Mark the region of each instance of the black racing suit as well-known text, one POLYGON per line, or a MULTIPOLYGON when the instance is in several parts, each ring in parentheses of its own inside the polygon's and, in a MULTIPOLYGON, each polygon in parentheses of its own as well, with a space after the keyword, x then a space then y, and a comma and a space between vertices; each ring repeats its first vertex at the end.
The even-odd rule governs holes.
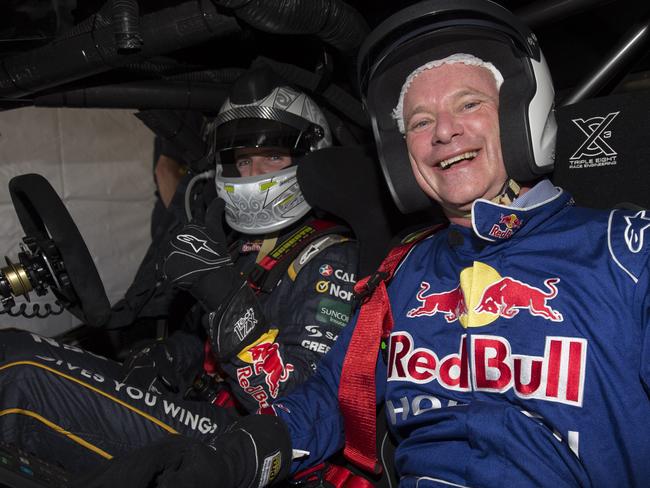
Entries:
POLYGON ((0 331, 0 343, 2 347, 2 360, 0 368, 0 441, 15 445, 48 461, 58 463, 71 472, 81 472, 96 465, 102 458, 107 459, 147 444, 169 433, 180 433, 209 442, 238 416, 233 410, 215 407, 209 403, 191 402, 158 396, 118 381, 122 365, 83 350, 23 331, 9 329, 0 331))
MULTIPOLYGON (((358 254, 357 243, 334 233, 318 239, 307 246, 293 262, 289 269, 271 293, 260 293, 258 298, 269 332, 254 346, 250 347, 229 362, 220 366, 228 374, 230 387, 240 403, 250 412, 269 405, 272 400, 287 390, 307 379, 315 370, 319 360, 328 351, 351 316, 353 305, 353 288, 356 281, 358 254)), ((246 240, 239 245, 240 256, 235 262, 236 267, 247 273, 254 262, 256 252, 241 253, 250 246, 246 240)))
MULTIPOLYGON (((10 330, 0 332, 2 351, 0 375, 0 441, 13 443, 45 459, 59 463, 72 472, 82 471, 104 458, 109 458, 146 444, 168 433, 176 432, 209 442, 237 417, 235 410, 218 407, 207 402, 187 401, 178 396, 155 395, 120 382, 121 365, 88 352, 28 333, 10 330)), ((318 253, 319 239, 306 247, 270 294, 258 296, 266 324, 266 333, 229 363, 219 365, 228 374, 227 381, 235 395, 248 411, 254 411, 310 376, 320 358, 327 352, 350 317, 357 259, 357 245, 355 241, 341 239, 318 253)), ((183 365, 194 365, 203 358, 205 340, 181 332, 170 339, 183 365)), ((240 241, 235 267, 244 272, 253 265, 256 253, 254 242, 240 241)))

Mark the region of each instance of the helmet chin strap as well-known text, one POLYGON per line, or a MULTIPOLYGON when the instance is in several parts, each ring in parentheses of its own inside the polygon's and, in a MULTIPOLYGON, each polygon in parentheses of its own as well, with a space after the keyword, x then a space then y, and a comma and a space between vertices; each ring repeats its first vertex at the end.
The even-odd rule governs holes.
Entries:
MULTIPOLYGON (((489 201, 501 205, 508 206, 519 196, 521 189, 520 185, 509 177, 504 184, 500 192, 489 201)), ((466 218, 471 218, 471 210, 468 212, 458 211, 453 209, 445 208, 447 212, 456 216, 466 218)))
POLYGON ((517 198, 520 193, 521 189, 520 185, 510 178, 508 178, 503 187, 500 193, 491 200, 493 202, 502 205, 508 206, 517 198))

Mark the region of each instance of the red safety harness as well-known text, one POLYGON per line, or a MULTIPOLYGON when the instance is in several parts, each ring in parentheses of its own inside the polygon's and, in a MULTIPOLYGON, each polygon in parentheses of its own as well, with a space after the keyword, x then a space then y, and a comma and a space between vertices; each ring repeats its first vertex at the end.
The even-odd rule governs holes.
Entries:
POLYGON ((402 241, 401 245, 393 248, 374 274, 359 281, 355 286, 355 293, 363 300, 354 331, 343 364, 338 394, 340 407, 343 416, 346 438, 344 454, 349 461, 361 468, 376 474, 381 473, 382 468, 377 459, 376 446, 376 363, 380 346, 385 348, 393 326, 393 319, 386 285, 392 278, 401 261, 417 243, 441 229, 443 224, 410 235, 402 241))
MULTIPOLYGON (((355 294, 363 300, 354 331, 344 360, 338 394, 340 407, 344 420, 346 439, 344 454, 347 459, 355 465, 376 475, 382 472, 381 464, 377 461, 376 448, 376 404, 375 373, 377 357, 380 345, 384 348, 393 326, 393 321, 386 287, 402 260, 417 243, 445 226, 440 225, 411 234, 402 240, 402 244, 392 249, 374 274, 359 281, 355 286, 355 294)), ((343 466, 327 463, 323 463, 302 471, 293 476, 290 484, 297 487, 369 488, 374 486, 372 482, 343 466)), ((274 414, 271 407, 261 413, 274 414)))
POLYGON ((302 471, 293 476, 288 485, 298 488, 320 488, 324 487, 341 488, 372 488, 374 484, 362 476, 356 474, 347 468, 339 465, 326 463, 322 463, 311 468, 302 471))

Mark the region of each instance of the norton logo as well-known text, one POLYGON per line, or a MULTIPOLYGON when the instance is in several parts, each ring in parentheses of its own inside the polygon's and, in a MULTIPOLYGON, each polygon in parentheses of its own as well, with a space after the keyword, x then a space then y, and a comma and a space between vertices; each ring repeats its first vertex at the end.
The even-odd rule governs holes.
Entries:
POLYGON ((350 302, 354 296, 352 292, 344 289, 339 285, 323 280, 316 283, 315 289, 319 293, 325 293, 329 292, 329 295, 336 297, 345 301, 350 302))
POLYGON ((609 113, 606 117, 593 117, 585 120, 581 118, 572 119, 572 121, 586 137, 586 138, 570 158, 570 168, 577 168, 603 166, 616 164, 617 152, 604 140, 611 138, 612 134, 611 130, 606 130, 620 112, 621 111, 609 113))
POLYGON ((328 277, 332 275, 334 270, 333 269, 331 265, 327 264, 323 264, 319 269, 319 273, 323 276, 328 277))
POLYGON ((441 313, 449 324, 458 320, 464 328, 486 326, 500 317, 510 319, 514 317, 522 310, 526 310, 532 315, 556 322, 563 321, 563 315, 547 303, 558 295, 559 278, 549 278, 544 281, 546 291, 510 277, 503 277, 493 268, 483 263, 475 262, 473 267, 464 269, 460 275, 460 283, 456 288, 446 291, 429 293, 431 285, 427 282, 421 282, 420 288, 415 297, 421 305, 408 311, 406 317, 413 318, 441 313))
POLYGON ((320 280, 322 281, 317 282, 315 288, 318 293, 325 293, 328 291, 329 287, 329 282, 324 280, 320 280))

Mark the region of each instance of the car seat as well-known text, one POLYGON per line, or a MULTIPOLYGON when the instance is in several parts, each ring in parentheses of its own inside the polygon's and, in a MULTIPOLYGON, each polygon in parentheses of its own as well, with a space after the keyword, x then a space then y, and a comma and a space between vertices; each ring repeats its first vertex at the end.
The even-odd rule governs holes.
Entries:
POLYGON ((650 159, 650 118, 647 110, 650 105, 650 91, 635 91, 586 100, 557 109, 558 127, 558 139, 554 172, 552 178, 553 182, 569 191, 574 196, 577 205, 598 208, 650 208, 650 173, 648 166, 650 159))

